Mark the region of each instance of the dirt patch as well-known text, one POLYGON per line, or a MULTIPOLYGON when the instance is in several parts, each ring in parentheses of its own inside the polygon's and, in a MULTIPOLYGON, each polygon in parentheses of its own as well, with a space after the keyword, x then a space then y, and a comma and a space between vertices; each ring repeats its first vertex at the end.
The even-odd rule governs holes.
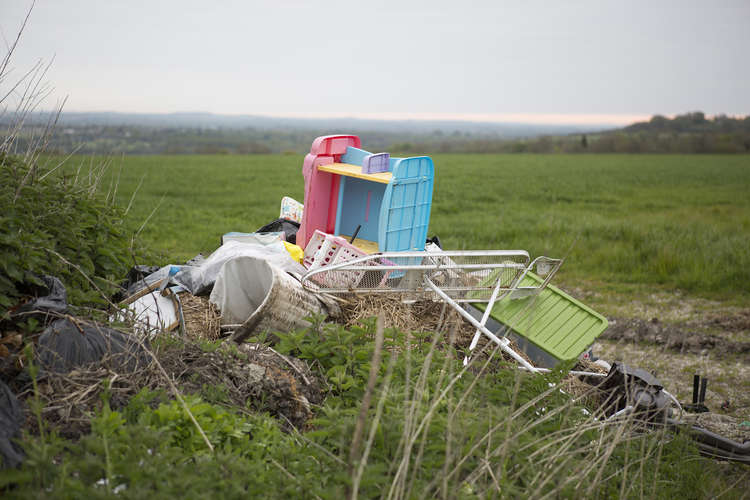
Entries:
POLYGON ((703 322, 701 326, 709 327, 734 332, 741 332, 746 331, 750 332, 750 310, 741 310, 730 314, 714 313, 707 315, 707 319, 703 322))
MULTIPOLYGON (((154 351, 169 378, 183 394, 197 394, 210 401, 242 411, 250 408, 271 413, 279 418, 283 427, 304 429, 308 420, 312 415, 312 406, 322 403, 323 393, 319 380, 303 361, 279 354, 271 349, 250 344, 238 346, 232 343, 223 343, 213 351, 206 352, 199 343, 183 340, 168 341, 154 351)), ((144 388, 161 391, 163 396, 154 401, 154 405, 174 397, 162 372, 153 361, 126 373, 117 365, 105 359, 90 366, 78 368, 66 374, 49 373, 40 379, 38 396, 43 404, 42 416, 47 425, 56 430, 64 437, 75 439, 90 432, 90 417, 102 409, 102 395, 106 391, 111 409, 120 410, 127 406, 131 398, 144 388)), ((22 385, 17 381, 14 385, 20 400, 35 397, 31 383, 22 385)), ((31 405, 26 404, 27 427, 36 429, 36 418, 30 412, 31 405)))
POLYGON ((750 440, 750 423, 746 421, 742 421, 734 417, 727 415, 723 415, 711 412, 707 413, 692 414, 685 417, 686 422, 703 428, 727 438, 737 442, 741 444, 750 440))
POLYGON ((180 388, 187 393, 201 393, 206 390, 222 395, 218 401, 240 409, 250 405, 258 411, 266 411, 280 418, 284 427, 290 424, 299 429, 304 428, 307 421, 312 415, 312 406, 322 403, 323 394, 317 378, 303 361, 279 354, 273 349, 255 344, 238 345, 225 341, 214 352, 206 352, 196 344, 188 343, 158 354, 165 369, 175 380, 180 388))
MULTIPOLYGON (((709 351, 716 355, 738 355, 745 363, 750 363, 750 342, 735 341, 716 335, 701 332, 684 325, 663 323, 656 319, 646 320, 635 318, 610 318, 609 323, 609 328, 602 334, 601 339, 633 343, 649 343, 682 353, 705 354, 709 351)), ((709 320, 713 322, 725 321, 739 327, 742 323, 724 317, 709 320)))

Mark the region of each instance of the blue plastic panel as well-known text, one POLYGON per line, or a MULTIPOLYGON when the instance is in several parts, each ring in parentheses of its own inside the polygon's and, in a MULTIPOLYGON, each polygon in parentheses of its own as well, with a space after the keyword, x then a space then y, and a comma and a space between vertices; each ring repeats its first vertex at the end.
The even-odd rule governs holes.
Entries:
POLYGON ((357 165, 362 166, 364 158, 372 153, 361 149, 349 146, 346 150, 346 153, 342 155, 340 159, 340 163, 345 163, 353 165, 357 165))
POLYGON ((366 240, 378 242, 379 219, 381 215, 381 208, 387 185, 356 178, 342 176, 341 181, 335 234, 353 235, 358 225, 362 225, 357 238, 366 240))
POLYGON ((423 250, 425 245, 430 216, 434 175, 434 168, 432 160, 428 157, 413 157, 415 158, 397 159, 393 167, 393 180, 386 188, 381 209, 378 236, 381 251, 400 251, 423 250))

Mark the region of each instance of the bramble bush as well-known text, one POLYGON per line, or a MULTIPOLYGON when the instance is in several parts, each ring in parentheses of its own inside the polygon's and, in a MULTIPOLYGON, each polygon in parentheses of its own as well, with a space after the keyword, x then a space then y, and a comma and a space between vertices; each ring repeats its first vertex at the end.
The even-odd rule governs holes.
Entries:
POLYGON ((115 289, 117 280, 121 280, 128 268, 135 262, 131 234, 124 221, 124 210, 112 202, 115 196, 107 196, 101 192, 96 172, 83 174, 59 173, 51 169, 27 163, 22 157, 0 154, 0 318, 7 318, 8 312, 33 285, 43 285, 39 277, 46 274, 59 277, 66 286, 70 303, 77 305, 102 305, 115 289))

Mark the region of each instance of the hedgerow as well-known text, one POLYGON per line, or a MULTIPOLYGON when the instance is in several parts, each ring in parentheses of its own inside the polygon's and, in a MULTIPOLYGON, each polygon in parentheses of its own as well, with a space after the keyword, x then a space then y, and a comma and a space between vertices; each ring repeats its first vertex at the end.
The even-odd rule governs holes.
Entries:
POLYGON ((100 189, 96 173, 67 172, 63 173, 28 162, 21 157, 0 153, 0 317, 7 317, 9 311, 33 285, 43 285, 40 278, 44 274, 59 277, 66 286, 69 302, 78 305, 102 304, 115 288, 115 281, 121 279, 134 260, 130 233, 124 223, 124 210, 107 199, 100 189))

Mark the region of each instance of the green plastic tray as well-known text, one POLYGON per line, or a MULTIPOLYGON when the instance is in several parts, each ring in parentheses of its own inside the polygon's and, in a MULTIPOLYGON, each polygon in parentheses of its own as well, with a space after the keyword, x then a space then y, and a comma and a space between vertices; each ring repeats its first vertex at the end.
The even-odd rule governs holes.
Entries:
MULTIPOLYGON (((558 360, 572 360, 581 355, 608 326, 608 322, 606 318, 556 287, 548 284, 539 294, 517 299, 505 298, 495 303, 490 316, 520 336, 558 360)), ((521 281, 520 286, 538 286, 544 280, 531 272, 521 281)), ((482 311, 486 309, 486 303, 474 303, 473 306, 482 311)))

